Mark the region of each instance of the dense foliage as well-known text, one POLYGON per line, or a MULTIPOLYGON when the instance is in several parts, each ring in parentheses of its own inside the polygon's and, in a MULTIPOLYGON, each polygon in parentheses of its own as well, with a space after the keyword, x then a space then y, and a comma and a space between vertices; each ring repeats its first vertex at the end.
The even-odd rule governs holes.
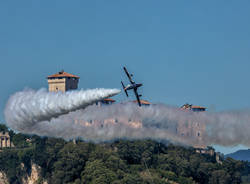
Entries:
POLYGON ((12 134, 12 139, 15 145, 15 148, 4 149, 0 154, 0 170, 6 172, 9 182, 14 184, 21 183, 21 179, 24 174, 30 172, 32 162, 42 167, 41 180, 44 178, 50 183, 56 184, 65 183, 78 184, 82 183, 91 184, 102 184, 106 183, 115 184, 135 184, 139 183, 150 184, 184 183, 183 184, 199 183, 210 184, 223 183, 227 184, 238 183, 249 180, 250 167, 248 162, 237 161, 230 158, 223 160, 222 164, 216 163, 215 157, 196 153, 194 149, 171 145, 166 145, 150 140, 139 140, 135 141, 119 140, 112 143, 108 143, 96 144, 79 141, 75 144, 72 142, 67 142, 61 139, 51 138, 43 138, 36 136, 29 136, 21 134, 12 134))

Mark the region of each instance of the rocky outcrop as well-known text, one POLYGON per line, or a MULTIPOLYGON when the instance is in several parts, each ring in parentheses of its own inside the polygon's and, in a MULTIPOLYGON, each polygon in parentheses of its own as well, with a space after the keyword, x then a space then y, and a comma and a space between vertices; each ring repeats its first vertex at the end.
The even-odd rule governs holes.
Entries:
MULTIPOLYGON (((30 174, 25 174, 22 178, 22 184, 48 184, 48 182, 46 180, 42 178, 41 173, 41 167, 36 164, 32 163, 31 166, 31 170, 30 174)), ((0 184, 9 184, 8 178, 7 178, 6 174, 2 171, 0 171, 0 184)), ((21 169, 24 170, 24 166, 25 167, 23 163, 21 163, 21 169)))
POLYGON ((31 166, 31 171, 29 176, 28 174, 22 178, 22 183, 25 184, 35 184, 39 183, 43 184, 47 184, 47 180, 46 182, 41 176, 41 167, 36 164, 32 163, 31 166))
POLYGON ((1 171, 0 172, 0 183, 3 184, 9 184, 8 180, 5 173, 1 171))

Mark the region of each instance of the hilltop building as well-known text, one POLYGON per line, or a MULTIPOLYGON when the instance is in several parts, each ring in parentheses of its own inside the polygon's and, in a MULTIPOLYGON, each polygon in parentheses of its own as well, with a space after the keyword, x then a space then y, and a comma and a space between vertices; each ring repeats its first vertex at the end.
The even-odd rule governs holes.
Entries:
POLYGON ((8 147, 12 147, 11 140, 10 142, 10 137, 8 132, 0 132, 0 149, 8 147))
POLYGON ((111 105, 111 104, 115 103, 115 100, 114 100, 110 98, 107 98, 98 102, 96 102, 96 105, 100 107, 103 106, 107 105, 111 105))
MULTIPOLYGON (((185 137, 193 137, 196 139, 196 143, 193 147, 205 149, 206 147, 203 142, 204 136, 206 129, 206 127, 205 122, 201 122, 198 118, 197 120, 191 119, 186 119, 178 122, 178 125, 177 132, 180 136, 185 137)), ((198 106, 186 103, 180 107, 180 109, 186 111, 201 112, 205 112, 206 110, 206 108, 201 106, 198 106)))
POLYGON ((222 164, 221 158, 222 156, 219 152, 215 152, 215 149, 209 146, 198 147, 194 146, 195 151, 196 153, 209 155, 213 157, 215 157, 215 159, 218 164, 222 164))
POLYGON ((191 104, 185 103, 187 104, 182 105, 180 108, 183 110, 191 110, 195 112, 202 112, 206 111, 206 108, 204 107, 199 106, 195 106, 191 104))
POLYGON ((69 90, 73 90, 78 88, 79 77, 75 75, 67 73, 68 72, 61 71, 55 74, 51 75, 50 75, 47 77, 49 90, 51 92, 56 92, 60 91, 64 92, 69 90))
MULTIPOLYGON (((78 88, 78 84, 80 77, 73 74, 68 73, 63 70, 53 75, 50 75, 47 77, 48 83, 49 92, 57 92, 59 91, 64 92, 70 90, 74 90, 78 88)), ((96 105, 100 106, 113 104, 116 101, 110 98, 107 98, 96 103, 96 105)))

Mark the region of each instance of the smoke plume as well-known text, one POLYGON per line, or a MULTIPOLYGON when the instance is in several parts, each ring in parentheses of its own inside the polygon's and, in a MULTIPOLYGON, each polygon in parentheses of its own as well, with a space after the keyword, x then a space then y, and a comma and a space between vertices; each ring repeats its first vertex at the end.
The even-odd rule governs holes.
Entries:
POLYGON ((101 100, 115 95, 121 92, 117 89, 95 89, 89 90, 71 91, 64 93, 60 92, 54 93, 47 92, 46 89, 43 89, 36 91, 29 89, 22 91, 17 93, 10 97, 7 103, 5 110, 5 118, 9 127, 19 131, 23 131, 29 127, 33 127, 36 123, 44 121, 50 121, 51 119, 78 109, 82 109, 96 102, 101 100))
POLYGON ((166 140, 172 142, 193 145, 206 145, 217 144, 227 146, 233 146, 239 144, 250 146, 250 115, 249 111, 220 112, 215 113, 184 111, 174 107, 158 104, 142 107, 138 107, 138 105, 133 103, 121 103, 100 107, 92 104, 97 101, 119 93, 119 90, 108 90, 100 89, 98 90, 78 91, 66 93, 49 93, 44 90, 36 91, 31 90, 19 92, 12 96, 7 103, 5 110, 5 117, 7 125, 15 130, 25 133, 32 134, 37 134, 43 136, 49 136, 60 137, 67 139, 80 138, 87 141, 99 142, 120 139, 143 139, 148 138, 156 140, 166 140))

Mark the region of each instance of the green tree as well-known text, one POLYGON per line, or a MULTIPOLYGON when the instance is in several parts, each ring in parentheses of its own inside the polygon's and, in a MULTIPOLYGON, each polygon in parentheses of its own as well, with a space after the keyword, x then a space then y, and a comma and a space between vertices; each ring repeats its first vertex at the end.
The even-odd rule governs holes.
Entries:
POLYGON ((114 172, 106 167, 102 160, 95 160, 93 161, 88 161, 84 170, 81 175, 82 177, 82 182, 86 184, 97 184, 95 183, 102 184, 108 184, 113 182, 118 178, 115 172, 114 172))
POLYGON ((231 178, 229 174, 224 170, 217 170, 213 171, 210 178, 209 179, 209 184, 230 184, 231 182, 231 178))
POLYGON ((15 146, 16 147, 21 148, 28 147, 29 145, 27 141, 26 140, 31 137, 29 136, 24 134, 18 133, 19 134, 14 134, 12 138, 12 141, 15 146))
POLYGON ((8 128, 5 124, 1 123, 0 124, 0 132, 7 132, 8 130, 8 128))
POLYGON ((52 174, 52 181, 55 181, 55 183, 68 183, 73 182, 78 179, 80 179, 80 175, 85 165, 85 163, 88 157, 88 144, 84 143, 80 143, 76 145, 71 142, 69 143, 68 143, 59 151, 57 160, 54 164, 54 171, 52 174))
POLYGON ((0 170, 5 172, 6 176, 8 177, 9 183, 13 184, 17 184, 21 182, 21 177, 23 173, 21 171, 21 164, 19 160, 16 152, 12 150, 8 150, 8 149, 0 153, 0 170))

